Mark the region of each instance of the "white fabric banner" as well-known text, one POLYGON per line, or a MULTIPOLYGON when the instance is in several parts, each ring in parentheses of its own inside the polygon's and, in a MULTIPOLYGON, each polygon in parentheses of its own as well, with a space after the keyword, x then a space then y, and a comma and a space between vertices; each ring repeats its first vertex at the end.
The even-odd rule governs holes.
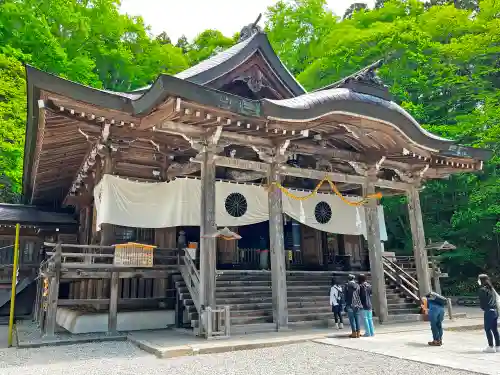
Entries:
MULTIPOLYGON (((318 193, 314 196, 304 200, 296 200, 283 194, 283 212, 292 218, 308 226, 321 231, 332 233, 355 235, 361 235, 366 233, 364 209, 361 207, 354 207, 348 205, 335 195, 318 193)), ((297 190, 289 190, 296 196, 304 196, 310 194, 310 192, 297 190)), ((359 197, 352 197, 353 200, 359 200, 359 197)))
MULTIPOLYGON (((180 226, 200 226, 201 180, 181 177, 169 182, 155 183, 134 182, 119 177, 105 174, 94 190, 94 195, 97 213, 97 228, 99 229, 102 223, 141 228, 162 228, 180 226)), ((325 232, 355 235, 366 235, 365 215, 363 207, 353 207, 346 204, 333 194, 320 194, 303 201, 294 200, 283 194, 283 212, 292 218, 306 225, 325 232)), ((249 184, 216 181, 216 222, 219 227, 250 225, 268 220, 268 193, 262 186, 249 184)), ((381 240, 387 239, 383 210, 379 205, 381 240)), ((295 195, 307 195, 308 192, 292 190, 295 195)), ((352 196, 353 200, 361 198, 352 196)))
MULTIPOLYGON (((133 182, 113 175, 105 175, 94 191, 97 214, 97 225, 99 229, 102 222, 123 226, 143 228, 160 228, 180 226, 199 226, 201 221, 200 213, 201 197, 201 181, 196 179, 179 178, 169 182, 155 183, 133 182)), ((240 226, 253 224, 268 220, 268 212, 267 193, 261 186, 244 184, 222 182, 216 181, 216 222, 218 226, 240 226), (228 210, 236 215, 241 215, 236 217, 229 214, 228 210)))

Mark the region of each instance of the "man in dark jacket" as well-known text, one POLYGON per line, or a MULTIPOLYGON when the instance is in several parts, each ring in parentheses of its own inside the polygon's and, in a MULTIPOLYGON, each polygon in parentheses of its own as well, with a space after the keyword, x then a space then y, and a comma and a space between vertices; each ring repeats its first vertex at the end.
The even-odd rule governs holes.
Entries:
POLYGON ((372 289, 371 285, 367 281, 366 277, 363 273, 358 276, 358 281, 360 288, 360 298, 362 305, 362 309, 361 313, 365 330, 364 337, 369 337, 374 336, 374 332, 373 317, 371 296, 372 294, 372 289))
POLYGON ((497 294, 493 286, 489 277, 485 274, 481 274, 478 278, 478 282, 480 286, 479 295, 480 306, 484 313, 484 328, 489 346, 483 350, 488 353, 500 352, 500 337, 498 329, 498 320, 499 312, 497 306, 497 294))
POLYGON ((360 317, 361 311, 363 307, 360 298, 360 286, 356 283, 354 275, 349 275, 347 284, 345 285, 345 289, 344 293, 345 299, 346 309, 351 327, 352 333, 349 337, 354 338, 358 338, 361 336, 360 331, 360 317))

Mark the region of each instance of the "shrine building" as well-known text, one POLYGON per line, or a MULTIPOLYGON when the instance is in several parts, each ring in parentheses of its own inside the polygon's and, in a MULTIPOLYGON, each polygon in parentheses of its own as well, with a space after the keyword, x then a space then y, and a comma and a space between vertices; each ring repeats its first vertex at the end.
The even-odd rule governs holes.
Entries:
POLYGON ((112 245, 131 242, 158 246, 156 252, 185 250, 171 257, 168 270, 155 262, 157 273, 142 278, 121 274, 118 292, 114 291, 112 274, 95 270, 78 276, 63 265, 59 283, 66 286, 52 312, 92 305, 96 311, 111 309, 110 294, 118 293, 118 315, 122 311, 171 310, 176 326, 193 326, 205 335, 209 324, 198 320, 207 310, 229 305, 230 323, 235 327, 267 324, 272 329, 281 329, 300 322, 330 319, 328 295, 332 274, 343 278, 349 273, 369 273, 374 291, 373 301, 376 317, 383 322, 398 314, 418 314, 419 297, 432 290, 418 190, 426 180, 444 178, 456 173, 480 171, 491 153, 486 150, 467 147, 429 133, 392 98, 389 90, 376 75, 380 61, 316 91, 307 92, 277 57, 265 33, 255 24, 245 27, 237 44, 176 75, 161 74, 152 85, 130 92, 115 92, 88 87, 27 66, 28 108, 23 183, 24 204, 53 208, 74 207, 78 218, 78 230, 73 241, 81 245, 112 245), (383 247, 387 238, 381 196, 407 195, 416 271, 414 282, 405 285, 383 247), (236 240, 215 237, 216 232, 225 227, 242 238, 236 240))

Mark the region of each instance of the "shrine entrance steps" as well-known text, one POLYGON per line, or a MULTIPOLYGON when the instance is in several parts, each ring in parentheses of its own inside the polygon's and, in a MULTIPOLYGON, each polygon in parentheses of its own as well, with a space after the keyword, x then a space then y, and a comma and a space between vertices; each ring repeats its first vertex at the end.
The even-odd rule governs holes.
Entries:
MULTIPOLYGON (((230 305, 231 332, 248 332, 268 328, 273 329, 271 275, 270 271, 218 271, 216 297, 218 306, 230 305)), ((322 272, 290 271, 287 274, 288 318, 290 324, 303 325, 324 325, 333 318, 329 301, 329 294, 332 276, 335 276, 339 281, 346 282, 348 272, 322 272)), ((175 283, 179 299, 179 306, 182 310, 182 318, 184 327, 195 327, 198 323, 198 314, 182 277, 176 277, 175 283)), ((414 315, 419 313, 419 307, 405 298, 396 287, 390 284, 387 288, 389 315, 414 315)))

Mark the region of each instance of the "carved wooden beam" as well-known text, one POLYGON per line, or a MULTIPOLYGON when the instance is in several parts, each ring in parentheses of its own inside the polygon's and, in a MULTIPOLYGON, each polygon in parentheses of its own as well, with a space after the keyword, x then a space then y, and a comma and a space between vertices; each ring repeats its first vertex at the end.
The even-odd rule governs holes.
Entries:
MULTIPOLYGON (((320 180, 327 176, 334 182, 339 182, 362 185, 366 184, 366 177, 354 175, 351 175, 333 172, 328 172, 284 166, 280 166, 280 171, 283 175, 294 176, 294 177, 314 179, 320 180)), ((409 188, 408 184, 399 182, 380 179, 376 179, 374 184, 382 188, 405 191, 409 188)))
MULTIPOLYGON (((98 155, 106 146, 105 145, 108 140, 109 135, 110 131, 110 124, 105 123, 102 129, 102 132, 98 140, 92 145, 83 162, 79 170, 67 195, 64 200, 66 203, 66 198, 70 195, 74 195, 78 190, 82 184, 84 179, 87 177, 88 173, 95 163, 98 155)), ((109 165, 108 168, 112 168, 109 165)))
MULTIPOLYGON (((328 172, 309 169, 303 169, 284 165, 279 167, 281 175, 304 178, 320 180, 327 176, 334 182, 341 182, 350 184, 363 185, 366 183, 366 177, 362 176, 352 175, 334 172, 328 172)), ((266 163, 239 159, 220 156, 216 156, 216 165, 219 166, 237 169, 246 170, 257 172, 268 175, 270 166, 266 163)), ((376 179, 374 183, 378 187, 402 191, 409 189, 410 185, 406 183, 380 179, 376 179)), ((200 163, 201 161, 193 157, 192 162, 200 163)))
MULTIPOLYGON (((304 142, 296 143, 292 140, 279 140, 279 144, 274 142, 272 139, 237 133, 235 132, 225 131, 220 134, 220 141, 230 144, 254 147, 263 152, 273 151, 278 147, 281 153, 297 153, 309 155, 320 155, 334 159, 338 159, 348 161, 363 161, 366 159, 364 155, 354 152, 330 148, 323 148, 308 144, 304 142)), ((153 131, 166 133, 179 136, 189 141, 200 139, 208 139, 214 135, 213 131, 208 128, 204 128, 170 121, 165 121, 157 127, 153 127, 153 131)))
POLYGON ((259 172, 253 172, 251 171, 245 172, 232 169, 228 169, 230 170, 227 170, 227 176, 236 181, 241 182, 254 181, 266 177, 265 173, 259 172))
POLYGON ((197 162, 179 163, 174 162, 169 165, 169 166, 167 170, 167 175, 168 179, 178 176, 186 175, 191 174, 197 172, 201 169, 201 164, 197 162))
MULTIPOLYGON (((260 162, 246 160, 226 157, 222 156, 216 156, 216 165, 218 166, 237 169, 246 170, 262 173, 267 175, 269 171, 269 164, 260 162)), ((190 161, 197 163, 202 163, 198 158, 194 158, 190 161)))

